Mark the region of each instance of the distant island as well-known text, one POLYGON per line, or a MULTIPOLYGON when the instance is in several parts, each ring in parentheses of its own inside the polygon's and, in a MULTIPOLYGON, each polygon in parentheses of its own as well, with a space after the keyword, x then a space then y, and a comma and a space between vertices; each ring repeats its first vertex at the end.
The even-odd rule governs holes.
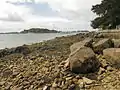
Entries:
POLYGON ((20 32, 14 32, 0 33, 1 34, 22 34, 33 33, 37 33, 35 34, 40 33, 76 33, 80 32, 84 33, 85 32, 90 32, 86 30, 82 31, 63 31, 51 30, 44 28, 32 28, 27 30, 26 29, 20 32))
POLYGON ((60 33, 61 31, 52 30, 41 28, 33 28, 19 32, 22 33, 60 33))

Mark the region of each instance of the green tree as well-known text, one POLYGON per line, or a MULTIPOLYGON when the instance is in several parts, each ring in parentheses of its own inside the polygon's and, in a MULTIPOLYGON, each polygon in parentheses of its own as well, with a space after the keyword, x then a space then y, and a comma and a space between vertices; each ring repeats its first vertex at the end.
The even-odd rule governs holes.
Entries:
POLYGON ((91 20, 91 25, 94 29, 98 28, 107 29, 112 29, 116 28, 117 25, 120 25, 120 0, 102 0, 102 2, 101 3, 94 6, 93 5, 91 10, 97 15, 99 16, 97 17, 92 21, 91 20))

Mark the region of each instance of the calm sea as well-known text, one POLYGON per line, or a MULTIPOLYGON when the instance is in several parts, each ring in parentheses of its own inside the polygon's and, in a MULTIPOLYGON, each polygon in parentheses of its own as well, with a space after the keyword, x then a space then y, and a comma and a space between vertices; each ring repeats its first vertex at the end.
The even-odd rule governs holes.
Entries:
POLYGON ((29 44, 36 43, 43 41, 52 39, 56 37, 58 37, 70 35, 75 34, 75 33, 68 34, 60 33, 50 33, 36 34, 28 33, 30 34, 0 34, 0 49, 6 48, 10 48, 18 46, 25 44, 29 44))

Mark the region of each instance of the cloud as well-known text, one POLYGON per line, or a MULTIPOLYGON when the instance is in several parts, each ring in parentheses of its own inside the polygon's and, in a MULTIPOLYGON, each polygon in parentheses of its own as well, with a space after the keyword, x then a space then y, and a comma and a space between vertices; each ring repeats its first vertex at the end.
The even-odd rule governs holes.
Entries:
POLYGON ((12 13, 8 14, 7 13, 7 17, 0 17, 0 20, 4 21, 8 21, 13 22, 11 21, 16 22, 21 22, 25 21, 21 18, 23 17, 21 17, 16 13, 10 14, 12 13))
POLYGON ((12 28, 16 29, 16 31, 20 29, 32 27, 40 27, 53 28, 53 24, 56 28, 62 28, 60 29, 67 28, 82 29, 90 29, 90 21, 94 18, 94 14, 91 12, 91 8, 93 4, 94 5, 98 3, 100 3, 101 0, 0 0, 0 26, 2 26, 2 28, 7 27, 6 29, 8 28, 12 28), (5 24, 7 25, 4 25, 5 24))

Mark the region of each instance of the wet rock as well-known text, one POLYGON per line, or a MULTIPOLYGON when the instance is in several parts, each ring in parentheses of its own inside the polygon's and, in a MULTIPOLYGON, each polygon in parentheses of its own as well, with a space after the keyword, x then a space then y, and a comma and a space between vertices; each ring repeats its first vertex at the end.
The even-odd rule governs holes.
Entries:
POLYGON ((70 55, 74 54, 76 51, 85 46, 88 47, 92 47, 92 45, 93 39, 89 38, 86 38, 86 39, 80 42, 74 43, 71 47, 70 45, 71 54, 70 55))
POLYGON ((114 44, 112 40, 110 39, 103 39, 99 41, 93 45, 93 49, 95 53, 99 54, 103 53, 103 51, 104 49, 114 47, 114 44))
POLYGON ((82 47, 84 48, 79 49, 75 54, 69 57, 70 65, 70 70, 75 73, 88 73, 93 72, 97 70, 100 64, 98 60, 96 58, 95 54, 92 49, 87 47, 82 47))
POLYGON ((30 53, 31 52, 29 48, 26 46, 20 46, 16 48, 15 49, 14 53, 21 53, 25 55, 30 53))
POLYGON ((0 51, 0 57, 3 57, 10 54, 8 50, 9 49, 3 49, 1 50, 0 51))
POLYGON ((83 77, 83 82, 84 80, 85 84, 89 85, 94 83, 94 81, 85 77, 83 77))
POLYGON ((115 66, 120 67, 120 48, 109 48, 104 50, 103 49, 103 54, 107 61, 112 65, 117 65, 115 66))

